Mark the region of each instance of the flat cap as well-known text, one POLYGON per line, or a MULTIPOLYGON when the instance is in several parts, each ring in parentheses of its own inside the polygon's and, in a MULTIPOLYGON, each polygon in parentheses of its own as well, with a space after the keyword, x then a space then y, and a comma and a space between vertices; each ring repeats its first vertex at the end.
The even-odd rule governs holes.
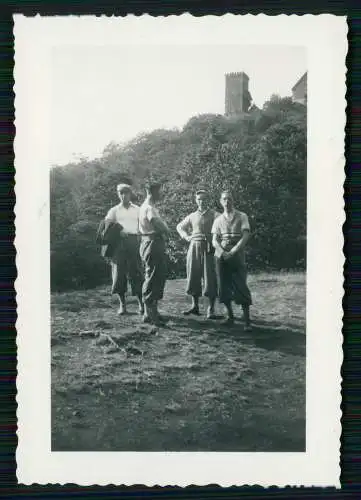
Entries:
POLYGON ((132 192, 132 188, 129 184, 121 183, 117 185, 117 190, 118 192, 122 192, 127 191, 132 192))

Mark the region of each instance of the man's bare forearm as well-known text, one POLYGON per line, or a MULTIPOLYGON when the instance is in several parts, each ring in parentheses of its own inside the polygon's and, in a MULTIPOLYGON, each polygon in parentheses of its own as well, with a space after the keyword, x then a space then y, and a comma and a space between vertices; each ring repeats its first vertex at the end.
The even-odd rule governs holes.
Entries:
POLYGON ((212 244, 215 249, 222 253, 223 252, 223 248, 222 248, 218 239, 217 235, 214 235, 212 239, 212 244))
POLYGON ((189 235, 188 234, 182 226, 181 223, 177 225, 176 229, 179 235, 182 239, 187 240, 189 239, 189 235))
POLYGON ((241 239, 230 251, 231 254, 234 254, 243 249, 248 241, 250 236, 250 233, 247 229, 246 232, 245 230, 241 239))

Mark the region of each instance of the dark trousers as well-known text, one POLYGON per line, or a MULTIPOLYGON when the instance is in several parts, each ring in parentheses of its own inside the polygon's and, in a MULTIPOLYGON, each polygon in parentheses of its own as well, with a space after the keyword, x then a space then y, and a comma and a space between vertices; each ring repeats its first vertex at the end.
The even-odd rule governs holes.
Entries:
POLYGON ((164 238, 156 236, 157 237, 142 237, 140 248, 140 255, 143 262, 145 275, 142 290, 143 300, 145 304, 150 304, 163 298, 164 289, 166 281, 167 272, 167 268, 165 246, 164 238))
POLYGON ((243 260, 236 254, 228 260, 216 257, 216 268, 220 302, 224 304, 228 304, 232 301, 239 305, 248 306, 252 305, 252 299, 250 291, 247 285, 247 273, 246 266, 243 260))
POLYGON ((111 260, 112 282, 112 293, 124 296, 127 291, 129 281, 132 291, 132 295, 141 296, 143 277, 142 265, 139 253, 139 237, 136 235, 128 235, 123 237, 120 244, 114 254, 111 260))

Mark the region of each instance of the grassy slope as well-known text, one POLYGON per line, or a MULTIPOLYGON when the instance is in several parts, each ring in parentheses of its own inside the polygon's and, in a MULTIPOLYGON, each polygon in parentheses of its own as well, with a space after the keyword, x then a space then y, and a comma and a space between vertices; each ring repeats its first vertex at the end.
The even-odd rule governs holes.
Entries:
POLYGON ((52 445, 54 450, 105 451, 133 450, 140 451, 303 451, 305 445, 305 276, 301 274, 263 275, 248 278, 254 301, 253 314, 255 324, 253 333, 244 333, 240 319, 232 328, 222 329, 218 322, 206 321, 203 317, 186 319, 180 314, 189 299, 184 296, 183 280, 169 281, 162 309, 168 317, 167 327, 156 330, 140 323, 134 300, 129 305, 130 316, 120 318, 116 317, 116 305, 107 288, 52 295, 52 445), (109 334, 121 348, 116 351, 104 336, 94 338, 95 334, 109 334))

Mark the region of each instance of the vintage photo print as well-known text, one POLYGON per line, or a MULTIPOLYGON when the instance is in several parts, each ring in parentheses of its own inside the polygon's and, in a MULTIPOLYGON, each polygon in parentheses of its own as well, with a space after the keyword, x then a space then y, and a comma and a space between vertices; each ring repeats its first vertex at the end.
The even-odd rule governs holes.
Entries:
POLYGON ((18 479, 20 483, 187 485, 272 485, 339 486, 339 469, 342 342, 344 129, 345 125, 345 58, 347 50, 346 18, 331 16, 233 16, 195 18, 187 14, 177 17, 128 16, 123 18, 15 16, 16 200, 18 391, 18 479))

